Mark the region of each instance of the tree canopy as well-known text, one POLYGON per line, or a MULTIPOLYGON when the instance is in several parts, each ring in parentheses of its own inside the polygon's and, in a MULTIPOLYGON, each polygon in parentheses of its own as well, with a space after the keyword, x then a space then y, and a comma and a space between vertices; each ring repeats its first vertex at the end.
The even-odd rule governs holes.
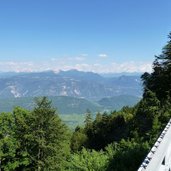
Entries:
POLYGON ((0 115, 0 122, 2 126, 0 128, 0 145, 1 149, 0 154, 1 169, 8 170, 36 170, 40 171, 45 170, 62 170, 65 164, 67 158, 69 154, 69 150, 70 136, 69 131, 65 125, 60 119, 57 114, 55 109, 51 106, 51 102, 45 97, 39 99, 37 99, 35 107, 33 111, 28 111, 17 106, 12 113, 4 113, 0 115))

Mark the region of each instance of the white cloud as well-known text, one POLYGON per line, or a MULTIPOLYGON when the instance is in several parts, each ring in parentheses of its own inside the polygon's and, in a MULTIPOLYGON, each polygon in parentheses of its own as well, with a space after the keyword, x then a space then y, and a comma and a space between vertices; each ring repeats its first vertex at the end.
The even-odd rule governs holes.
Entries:
POLYGON ((102 53, 104 54, 99 54, 98 56, 103 59, 107 58, 108 56, 109 55, 102 53))
POLYGON ((145 71, 150 72, 152 71, 152 63, 150 62, 139 62, 129 61, 131 62, 126 62, 118 64, 119 63, 112 63, 111 66, 112 70, 118 73, 119 72, 147 72, 145 71))
POLYGON ((147 62, 135 62, 131 61, 133 62, 117 63, 112 63, 107 65, 107 64, 104 65, 99 63, 91 64, 84 63, 80 63, 73 65, 65 65, 61 68, 59 68, 63 70, 76 69, 82 71, 90 71, 100 73, 113 73, 130 72, 151 72, 152 70, 152 64, 147 62))
POLYGON ((0 61, 0 65, 1 71, 8 72, 8 71, 23 72, 28 72, 32 71, 35 67, 33 63, 31 62, 20 62, 10 61, 6 61, 4 62, 0 61))
POLYGON ((152 62, 138 62, 132 61, 120 63, 116 63, 116 62, 106 64, 98 63, 91 64, 84 61, 83 59, 75 57, 75 62, 72 62, 72 63, 65 58, 58 59, 52 58, 52 59, 48 61, 34 62, 26 62, 6 61, 0 61, 0 71, 9 72, 7 71, 24 72, 33 72, 37 71, 54 70, 54 71, 65 70, 76 69, 82 71, 90 71, 100 73, 111 73, 130 72, 151 72, 152 70, 152 62))

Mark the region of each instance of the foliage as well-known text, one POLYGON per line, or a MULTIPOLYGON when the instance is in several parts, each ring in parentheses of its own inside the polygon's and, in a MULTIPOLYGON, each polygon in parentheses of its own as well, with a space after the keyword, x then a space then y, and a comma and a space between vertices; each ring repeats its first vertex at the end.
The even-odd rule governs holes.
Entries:
POLYGON ((18 144, 15 138, 14 137, 14 119, 11 113, 2 113, 0 116, 0 151, 0 171, 1 169, 6 171, 11 170, 15 170, 19 165, 19 163, 16 159, 15 161, 16 153, 18 148, 18 144))
MULTIPOLYGON (((168 42, 164 47, 162 51, 161 55, 155 57, 155 59, 153 63, 153 72, 151 73, 144 73, 142 76, 143 83, 144 87, 144 94, 150 94, 147 92, 149 92, 154 95, 151 98, 151 105, 150 103, 144 104, 144 108, 143 111, 147 113, 152 113, 147 115, 151 115, 151 127, 152 125, 151 133, 153 132, 156 136, 160 126, 160 131, 164 127, 170 118, 171 116, 171 32, 168 37, 169 37, 169 41, 168 42), (145 107, 146 108, 148 109, 146 111, 145 107)), ((148 101, 149 97, 144 96, 142 101, 148 101)), ((146 119, 149 118, 146 115, 146 119)), ((143 122, 144 121, 145 123, 145 120, 141 121, 143 122)), ((140 110, 139 113, 141 113, 140 110)))
POLYGON ((160 113, 160 102, 152 91, 148 90, 148 91, 146 90, 144 94, 143 98, 140 102, 137 109, 136 114, 133 121, 134 123, 133 130, 135 130, 131 132, 133 132, 137 131, 139 136, 139 137, 143 137, 144 139, 149 141, 152 138, 156 138, 157 132, 159 132, 160 126, 161 126, 161 122, 159 121, 160 113))
POLYGON ((71 157, 69 164, 70 162, 70 164, 67 170, 74 171, 105 171, 108 165, 108 160, 109 160, 108 156, 105 152, 101 151, 98 152, 94 150, 88 150, 84 148, 80 151, 80 152, 72 154, 71 157))
POLYGON ((62 162, 66 160, 67 155, 69 155, 69 139, 68 137, 69 135, 67 131, 66 127, 61 121, 56 113, 55 109, 51 106, 51 102, 46 99, 48 98, 44 97, 43 98, 36 101, 36 105, 32 113, 32 125, 31 123, 30 128, 32 131, 32 138, 30 139, 32 146, 32 150, 30 156, 31 154, 32 159, 31 168, 41 170, 45 169, 58 170, 62 167, 63 163, 62 162))
POLYGON ((138 143, 133 140, 131 141, 128 140, 128 141, 123 140, 119 143, 114 143, 108 146, 106 149, 108 151, 109 157, 109 164, 106 170, 109 171, 113 170, 114 171, 131 171, 136 170, 147 153, 149 149, 149 146, 147 142, 142 143, 138 143))
POLYGON ((72 136, 71 141, 71 150, 74 152, 80 151, 86 144, 88 138, 86 134, 84 133, 84 129, 78 126, 78 128, 77 126, 72 136))
POLYGON ((82 136, 87 137, 87 138, 86 142, 82 143, 78 143, 76 144, 80 144, 80 148, 78 145, 77 149, 74 149, 74 151, 80 150, 82 145, 83 146, 90 149, 94 149, 98 150, 103 149, 109 144, 115 141, 119 142, 122 138, 127 138, 129 134, 130 121, 133 116, 134 111, 129 107, 124 107, 121 111, 117 112, 115 111, 110 114, 104 113, 102 114, 98 113, 94 121, 93 121, 89 112, 87 115, 85 121, 85 127, 80 130, 81 129, 76 129, 74 133, 73 134, 75 139, 71 140, 71 144, 75 144, 76 141, 80 141, 79 138, 77 140, 76 135, 82 134, 82 136))
POLYGON ((112 171, 110 170, 117 171, 131 171, 136 170, 145 156, 149 149, 149 144, 146 142, 140 143, 133 141, 135 140, 128 141, 122 140, 118 143, 114 142, 106 147, 104 151, 103 150, 97 151, 93 150, 89 150, 84 148, 79 152, 75 153, 72 154, 70 160, 69 159, 69 164, 66 169, 66 170, 75 171, 112 171))
POLYGON ((144 73, 142 76, 143 81, 144 85, 144 89, 148 89, 155 93, 157 97, 161 102, 162 105, 165 105, 165 101, 168 100, 171 102, 170 100, 171 94, 171 32, 168 37, 169 37, 169 41, 168 42, 164 47, 161 55, 155 57, 155 61, 153 63, 153 71, 151 74, 147 73, 144 73))
POLYGON ((62 122, 56 113, 56 110, 51 106, 51 102, 45 97, 37 100, 36 105, 33 111, 28 111, 24 109, 18 107, 14 109, 13 114, 9 113, 4 113, 0 115, 0 122, 2 126, 0 126, 0 156, 1 168, 5 170, 36 170, 40 171, 45 170, 63 170, 66 161, 70 151, 69 147, 70 135, 68 130, 62 122))

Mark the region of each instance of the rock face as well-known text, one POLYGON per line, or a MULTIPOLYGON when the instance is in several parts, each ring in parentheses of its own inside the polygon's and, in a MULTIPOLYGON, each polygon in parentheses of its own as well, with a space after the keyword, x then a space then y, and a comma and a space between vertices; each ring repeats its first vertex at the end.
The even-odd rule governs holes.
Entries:
POLYGON ((47 72, 35 73, 29 73, 11 74, 10 76, 6 75, 0 77, 0 98, 19 97, 24 97, 47 96, 69 96, 89 99, 92 100, 98 100, 105 97, 110 97, 122 95, 130 95, 140 97, 142 94, 142 88, 140 78, 139 76, 124 76, 109 78, 104 77, 92 72, 82 72, 74 70, 68 71, 60 71, 59 73, 55 73, 51 71, 47 72))

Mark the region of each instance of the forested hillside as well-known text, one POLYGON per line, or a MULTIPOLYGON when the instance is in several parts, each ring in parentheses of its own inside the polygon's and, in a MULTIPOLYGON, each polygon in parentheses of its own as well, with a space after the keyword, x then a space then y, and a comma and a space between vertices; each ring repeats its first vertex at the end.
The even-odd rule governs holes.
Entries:
POLYGON ((23 170, 35 170, 42 171, 51 170, 64 171, 62 170, 71 171, 136 171, 152 145, 170 118, 171 116, 171 34, 169 34, 169 40, 165 47, 164 47, 160 56, 156 56, 153 65, 153 73, 144 73, 142 76, 143 84, 144 88, 143 97, 140 102, 133 107, 124 107, 119 111, 114 111, 110 113, 97 113, 96 118, 93 119, 90 111, 87 110, 84 127, 77 126, 73 132, 69 131, 65 124, 63 124, 51 103, 46 97, 37 100, 33 109, 29 111, 19 107, 8 113, 1 113, 0 118, 0 170, 10 171, 23 170))
MULTIPOLYGON (((88 108, 92 113, 94 113, 104 111, 117 110, 121 109, 124 106, 134 106, 140 99, 140 98, 133 96, 127 95, 124 95, 120 96, 116 96, 109 98, 104 98, 98 101, 91 101, 83 98, 64 96, 52 96, 48 97, 51 101, 52 99, 52 104, 57 110, 60 114, 84 114, 88 108)), ((9 112, 16 106, 18 106, 31 110, 34 108, 34 97, 24 97, 16 98, 12 97, 10 98, 0 98, 0 112, 9 112)))

